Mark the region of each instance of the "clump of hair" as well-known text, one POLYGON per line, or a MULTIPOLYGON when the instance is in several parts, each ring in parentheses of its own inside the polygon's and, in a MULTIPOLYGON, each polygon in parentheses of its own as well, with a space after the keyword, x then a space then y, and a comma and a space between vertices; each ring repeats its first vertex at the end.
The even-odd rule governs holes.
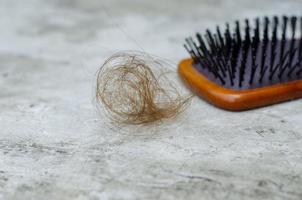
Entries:
POLYGON ((174 82, 167 76, 171 73, 163 65, 164 61, 159 61, 147 55, 135 53, 118 53, 107 59, 98 72, 97 76, 96 97, 100 105, 104 108, 103 110, 108 117, 115 122, 126 124, 146 124, 177 116, 179 113, 183 112, 191 100, 191 96, 185 96, 181 94, 176 86, 175 80, 174 82))

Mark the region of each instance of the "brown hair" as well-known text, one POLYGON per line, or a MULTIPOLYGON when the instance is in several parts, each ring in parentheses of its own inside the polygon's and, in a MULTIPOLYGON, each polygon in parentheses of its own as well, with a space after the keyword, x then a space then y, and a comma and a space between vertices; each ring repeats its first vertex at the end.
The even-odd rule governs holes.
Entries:
POLYGON ((177 84, 169 78, 170 71, 164 69, 163 67, 164 61, 159 61, 147 55, 140 53, 117 53, 107 59, 98 72, 97 78, 96 97, 108 117, 115 122, 119 123, 134 124, 145 124, 161 120, 167 118, 171 118, 176 116, 185 110, 190 101, 192 96, 185 96, 181 95, 175 84, 177 84))

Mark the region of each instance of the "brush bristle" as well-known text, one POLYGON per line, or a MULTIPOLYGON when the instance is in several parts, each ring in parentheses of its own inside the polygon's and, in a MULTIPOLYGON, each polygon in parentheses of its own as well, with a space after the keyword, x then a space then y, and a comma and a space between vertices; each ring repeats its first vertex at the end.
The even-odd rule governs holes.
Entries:
POLYGON ((302 17, 298 18, 296 16, 286 17, 288 16, 278 17, 274 16, 271 19, 267 17, 255 19, 253 29, 251 23, 247 18, 244 22, 243 28, 239 21, 235 21, 234 31, 231 31, 228 22, 223 33, 218 26, 214 34, 208 29, 203 37, 200 33, 196 33, 196 40, 191 37, 186 39, 185 47, 194 61, 194 67, 209 79, 224 87, 232 89, 249 89, 262 87, 301 79, 302 73, 302 17))

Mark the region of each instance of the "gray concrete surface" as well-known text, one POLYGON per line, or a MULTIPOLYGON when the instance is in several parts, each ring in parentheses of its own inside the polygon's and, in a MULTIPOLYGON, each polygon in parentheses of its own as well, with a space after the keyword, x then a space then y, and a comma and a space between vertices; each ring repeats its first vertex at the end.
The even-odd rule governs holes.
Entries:
POLYGON ((113 53, 120 50, 143 50, 170 60, 175 68, 178 61, 187 56, 182 46, 184 38, 198 30, 203 31, 208 27, 212 28, 227 21, 248 17, 277 14, 301 14, 302 0, 244 0, 240 1, 230 0, 178 0, 154 1, 126 0, 28 0, 24 1, 0 0, 0 199, 61 199, 208 199, 302 199, 302 101, 300 100, 246 112, 234 113, 224 111, 214 108, 196 97, 188 110, 176 120, 150 127, 115 127, 100 116, 95 107, 94 92, 97 69, 105 59, 113 53))

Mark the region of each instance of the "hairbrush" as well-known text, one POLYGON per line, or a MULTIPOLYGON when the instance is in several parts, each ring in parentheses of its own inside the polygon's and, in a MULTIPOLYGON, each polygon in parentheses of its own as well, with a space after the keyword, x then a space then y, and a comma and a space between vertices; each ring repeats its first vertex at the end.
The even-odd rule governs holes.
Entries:
POLYGON ((181 77, 187 84, 191 88, 200 96, 205 100, 214 105, 221 108, 234 111, 246 110, 271 105, 277 103, 295 99, 302 97, 302 17, 291 16, 271 17, 256 18, 252 20, 235 21, 233 28, 227 22, 224 31, 217 26, 215 32, 211 32, 208 28, 203 36, 198 32, 195 38, 190 37, 186 39, 186 43, 184 46, 190 55, 190 58, 182 60, 179 65, 178 70, 181 77))

